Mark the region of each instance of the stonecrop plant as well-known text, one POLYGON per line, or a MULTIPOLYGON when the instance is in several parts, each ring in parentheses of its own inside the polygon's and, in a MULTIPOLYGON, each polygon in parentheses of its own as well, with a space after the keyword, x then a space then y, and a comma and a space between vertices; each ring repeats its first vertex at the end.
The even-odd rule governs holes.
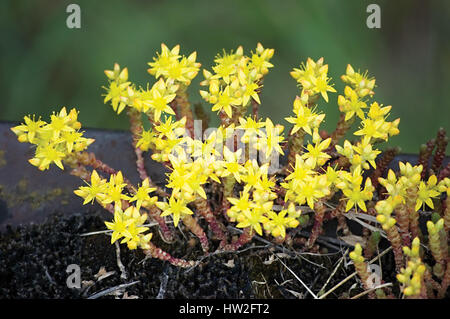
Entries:
POLYGON ((317 242, 326 220, 337 219, 340 230, 350 233, 345 218, 357 219, 364 227, 365 242, 358 243, 350 255, 364 288, 371 291, 371 296, 393 297, 389 287, 377 288, 367 284, 369 259, 375 254, 377 245, 373 238, 386 237, 392 248, 401 296, 417 298, 444 297, 450 282, 450 268, 448 252, 448 238, 450 227, 450 165, 443 167, 447 138, 443 129, 421 149, 418 163, 400 162, 398 170, 386 169, 398 152, 398 148, 387 148, 383 153, 379 145, 398 133, 400 119, 389 120, 390 106, 385 106, 374 100, 376 79, 348 65, 341 79, 345 85, 344 92, 337 93, 323 58, 316 60, 309 58, 290 74, 298 85, 298 94, 292 101, 292 113, 285 118, 291 130, 258 115, 264 79, 274 65, 270 62, 275 52, 258 44, 255 50, 246 56, 242 47, 216 55, 211 70, 202 69, 195 52, 185 56, 178 45, 171 49, 162 43, 161 49, 149 64, 148 73, 155 78, 153 82, 142 87, 130 82, 128 70, 117 65, 105 71, 106 79, 104 102, 118 114, 125 112, 129 118, 137 169, 142 183, 134 186, 121 172, 100 161, 86 149, 95 141, 83 135, 76 108, 69 111, 64 107, 51 115, 49 123, 36 116, 25 116, 23 124, 12 128, 19 141, 35 145, 35 155, 28 161, 41 170, 47 170, 53 164, 81 178, 85 184, 74 191, 87 204, 97 202, 114 216, 104 224, 111 234, 111 243, 118 241, 132 250, 141 248, 147 256, 164 260, 181 267, 194 267, 198 261, 178 258, 154 244, 155 230, 166 244, 183 239, 179 234, 179 228, 189 231, 196 237, 205 255, 215 251, 237 251, 257 236, 302 250, 317 251, 317 242), (202 76, 200 96, 221 121, 219 128, 208 128, 206 112, 197 106, 193 112, 187 89, 201 70, 202 76), (147 155, 168 169, 166 185, 155 185, 145 168, 144 159, 147 155), (336 94, 340 115, 335 131, 329 133, 321 128, 332 94, 336 94), (313 225, 307 237, 303 242, 295 230, 313 225), (427 218, 426 229, 420 227, 419 216, 427 218), (241 229, 239 237, 232 237, 231 228, 241 229), (149 129, 144 129, 143 118, 150 122, 149 129), (353 126, 357 127, 352 136, 347 138, 353 126), (150 222, 157 224, 151 232, 150 222))

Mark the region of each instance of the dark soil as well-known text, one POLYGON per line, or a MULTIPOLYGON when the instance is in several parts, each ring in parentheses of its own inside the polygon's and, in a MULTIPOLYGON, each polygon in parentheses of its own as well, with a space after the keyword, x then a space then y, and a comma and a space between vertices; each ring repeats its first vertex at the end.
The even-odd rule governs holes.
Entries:
MULTIPOLYGON (((125 245, 121 246, 120 258, 127 272, 127 278, 121 278, 121 272, 118 266, 115 246, 110 244, 110 237, 104 234, 80 236, 80 234, 95 231, 104 230, 104 215, 99 213, 65 217, 61 215, 53 215, 43 224, 20 227, 13 229, 9 227, 0 236, 0 298, 86 298, 104 290, 123 284, 139 281, 138 283, 121 290, 116 290, 116 294, 102 296, 102 298, 123 298, 134 296, 141 298, 221 298, 312 298, 296 276, 315 293, 324 285, 339 262, 344 251, 316 254, 304 254, 291 257, 256 241, 242 248, 236 253, 213 254, 204 258, 198 266, 188 269, 178 268, 157 259, 146 259, 140 250, 130 251, 125 245), (65 271, 70 264, 80 265, 82 285, 80 289, 67 287, 66 281, 69 274, 65 271), (116 271, 113 275, 99 280, 95 276, 103 266, 107 272, 116 271), (280 258, 274 257, 274 252, 280 258)), ((155 233, 153 241, 174 256, 196 260, 201 257, 199 245, 178 241, 170 245, 161 242, 155 233)), ((363 291, 358 279, 354 277, 328 296, 328 298, 343 298, 355 295, 363 291)), ((353 265, 346 265, 347 259, 341 264, 326 287, 325 292, 354 272, 353 265)), ((391 268, 384 267, 385 282, 393 281, 391 268)), ((384 265, 393 265, 392 256, 389 252, 382 260, 384 265)))

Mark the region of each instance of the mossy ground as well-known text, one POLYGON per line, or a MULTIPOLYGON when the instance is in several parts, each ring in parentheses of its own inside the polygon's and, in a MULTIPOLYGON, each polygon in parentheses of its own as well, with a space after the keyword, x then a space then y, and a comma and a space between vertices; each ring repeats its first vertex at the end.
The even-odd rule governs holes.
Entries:
MULTIPOLYGON (((110 244, 110 237, 104 234, 81 236, 79 234, 106 229, 103 223, 104 215, 100 214, 75 215, 68 217, 56 214, 51 217, 43 224, 8 229, 0 235, 0 298, 85 298, 103 290, 135 281, 139 283, 101 298, 125 297, 136 296, 140 298, 217 298, 313 298, 295 276, 316 293, 325 283, 341 260, 344 251, 331 253, 304 254, 291 257, 256 241, 244 247, 236 253, 213 254, 203 259, 199 265, 190 269, 177 268, 157 259, 146 259, 141 250, 131 251, 122 245, 120 251, 120 259, 126 270, 127 278, 121 278, 121 272, 118 266, 115 246, 110 244), (69 264, 79 264, 81 271, 82 289, 71 289, 66 286, 67 275, 66 269, 69 264), (100 280, 95 276, 103 266, 107 272, 116 271, 112 275, 100 280)), ((201 259, 200 245, 193 240, 181 240, 169 245, 159 240, 159 236, 155 233, 154 242, 175 256, 190 259, 201 259)), ((331 294, 327 298, 340 298, 356 295, 362 291, 359 281, 354 277, 331 294)), ((354 272, 353 265, 347 265, 348 259, 342 262, 325 288, 325 292, 354 272)), ((393 263, 392 256, 388 254, 381 260, 385 266, 393 263)), ((383 273, 393 273, 388 266, 383 268, 383 273)), ((392 281, 392 275, 386 275, 385 281, 392 281)))

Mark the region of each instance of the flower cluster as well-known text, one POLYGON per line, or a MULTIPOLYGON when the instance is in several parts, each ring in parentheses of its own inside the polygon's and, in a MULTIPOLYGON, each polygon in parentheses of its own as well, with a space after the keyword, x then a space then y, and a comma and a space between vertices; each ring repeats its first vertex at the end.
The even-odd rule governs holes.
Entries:
MULTIPOLYGON (((401 161, 397 171, 387 168, 394 155, 388 151, 383 153, 374 146, 399 133, 399 119, 388 121, 391 108, 373 100, 376 79, 349 66, 341 77, 346 89, 337 98, 340 115, 335 130, 330 133, 320 129, 325 117, 320 104, 330 102, 329 93, 336 92, 323 57, 315 61, 310 58, 290 73, 301 88, 292 105, 293 115, 285 118, 291 129, 285 138, 285 126, 257 116, 263 79, 273 65, 269 62, 275 51, 258 44, 255 51, 246 57, 242 48, 216 56, 212 71, 203 70, 201 97, 211 105, 210 110, 219 113, 220 124, 216 130, 203 125, 198 132, 186 89, 201 69, 194 52, 187 56, 181 55, 179 44, 171 49, 162 43, 161 50, 149 65, 148 71, 156 81, 142 88, 128 80, 128 69, 115 64, 112 70, 105 70, 108 81, 104 100, 119 114, 125 110, 129 117, 137 168, 142 183, 135 186, 124 176, 85 150, 94 140, 83 137, 75 108, 68 113, 65 108, 51 116, 50 123, 26 115, 24 124, 11 128, 20 141, 36 145, 36 152, 30 163, 45 171, 53 163, 63 169, 63 160, 71 167, 70 173, 83 179, 86 184, 74 191, 86 204, 96 202, 113 214, 113 220, 104 223, 112 233, 111 242, 120 241, 131 249, 142 248, 147 255, 184 267, 191 267, 195 262, 173 257, 155 245, 147 221, 155 222, 162 240, 169 244, 176 239, 176 228, 190 232, 197 238, 204 252, 209 253, 213 243, 218 240, 218 250, 235 251, 259 235, 279 244, 285 242, 292 248, 300 243, 307 249, 316 249, 323 222, 337 217, 339 231, 350 232, 345 218, 357 219, 366 228, 362 235, 370 240, 367 246, 357 242, 350 256, 366 290, 373 288, 368 282, 367 263, 379 242, 370 238, 386 237, 392 247, 398 278, 405 296, 432 296, 437 289, 442 297, 450 283, 450 268, 447 258, 448 242, 447 233, 450 228, 450 167, 442 167, 446 144, 445 133, 440 132, 436 141, 429 142, 416 165, 401 161), (145 168, 145 155, 168 168, 165 187, 154 184, 145 168), (420 209, 436 211, 427 223, 428 236, 424 235, 419 225, 420 209), (420 241, 431 250, 434 267, 427 267, 428 257, 422 261, 419 254, 420 241), (313 216, 312 225, 307 241, 296 240, 300 232, 291 230, 309 225, 309 216, 313 216), (355 122, 359 125, 352 140, 344 138, 355 122), (242 229, 239 237, 232 237, 229 230, 233 226, 242 229), (280 167, 280 156, 287 153, 287 163, 280 167), (432 146, 437 149, 431 162, 432 146), (143 118, 148 120, 149 126, 144 128, 143 118), (171 219, 175 228, 168 225, 171 219)), ((203 119, 196 107, 195 116, 203 119)), ((377 297, 385 294, 377 288, 377 297)), ((371 289, 368 296, 376 295, 371 289)))
MULTIPOLYGON (((434 209, 433 199, 438 197, 440 193, 445 191, 445 179, 438 183, 436 175, 431 175, 426 182, 421 179, 422 165, 413 166, 409 163, 399 162, 399 176, 396 175, 393 170, 389 170, 386 178, 379 178, 379 181, 386 189, 388 197, 384 200, 377 203, 377 209, 382 215, 386 216, 389 214, 399 205, 406 202, 407 196, 415 198, 415 204, 414 208, 416 211, 425 205, 426 205, 432 209, 434 209)), ((384 221, 384 217, 378 217, 380 222, 384 221)))
POLYGON ((152 233, 142 234, 150 228, 142 226, 147 219, 147 215, 143 214, 141 215, 136 207, 132 206, 128 207, 124 212, 119 206, 116 206, 113 222, 105 222, 107 228, 113 231, 111 238, 111 244, 123 237, 121 243, 126 243, 129 249, 136 249, 138 246, 144 249, 148 248, 148 243, 152 237, 152 233))
POLYGON ((268 73, 268 69, 274 66, 269 61, 272 57, 274 53, 274 49, 265 49, 259 42, 256 51, 249 56, 245 56, 241 46, 235 51, 228 53, 224 52, 222 55, 218 55, 214 61, 216 64, 212 67, 213 73, 205 69, 203 73, 205 80, 201 82, 201 86, 208 86, 208 91, 203 90, 199 91, 203 99, 209 103, 213 104, 212 111, 224 112, 230 119, 233 115, 233 109, 239 114, 244 114, 251 98, 260 105, 258 93, 261 87, 261 81, 264 75, 268 73))
POLYGON ((174 84, 161 78, 150 88, 137 88, 128 81, 128 72, 126 67, 121 72, 119 65, 115 63, 114 70, 106 70, 105 73, 109 80, 109 87, 105 88, 107 93, 104 99, 104 103, 110 102, 113 110, 120 114, 127 106, 135 109, 140 112, 145 113, 155 121, 159 121, 162 113, 175 114, 169 105, 174 99, 176 95, 175 93, 178 89, 178 85, 174 84))
POLYGON ((262 236, 262 229, 273 236, 285 238, 286 232, 286 228, 293 228, 297 227, 299 223, 298 218, 301 212, 292 204, 286 209, 283 209, 277 213, 273 209, 273 200, 277 197, 274 191, 275 183, 274 179, 268 177, 268 164, 259 166, 255 160, 253 161, 247 161, 244 166, 244 173, 242 176, 242 180, 245 184, 244 190, 240 194, 239 198, 229 197, 228 199, 232 205, 227 214, 231 221, 238 221, 237 227, 242 228, 249 227, 258 234, 262 236))
POLYGON ((344 96, 339 94, 338 99, 339 110, 345 114, 345 120, 347 121, 356 115, 361 119, 365 118, 363 109, 367 108, 367 104, 364 99, 367 95, 371 97, 374 95, 375 79, 373 78, 369 78, 367 72, 363 73, 355 72, 352 66, 349 64, 346 70, 346 74, 342 75, 341 78, 347 85, 344 90, 344 96))
POLYGON ((328 96, 327 92, 337 92, 329 83, 331 79, 328 76, 328 65, 323 64, 324 60, 325 59, 321 58, 315 62, 310 58, 308 58, 306 64, 301 64, 300 68, 294 68, 290 75, 300 84, 303 93, 305 93, 312 97, 317 94, 321 94, 324 100, 328 103, 328 96))
POLYGON ((149 66, 148 73, 152 75, 157 79, 162 77, 170 83, 179 83, 188 86, 198 73, 201 64, 195 61, 197 56, 196 52, 191 53, 188 57, 179 55, 180 47, 178 44, 170 50, 165 44, 161 44, 161 51, 158 56, 153 58, 153 62, 148 63, 149 66))
POLYGON ((11 129, 17 135, 19 142, 27 142, 36 145, 35 156, 28 162, 42 170, 46 170, 53 163, 63 170, 64 168, 62 161, 67 158, 72 154, 85 150, 88 146, 94 142, 94 139, 87 138, 83 137, 83 133, 81 130, 81 123, 77 120, 78 114, 77 110, 72 108, 69 114, 64 106, 59 112, 52 114, 49 123, 31 116, 24 116, 24 123, 11 129))
POLYGON ((148 179, 144 180, 141 186, 135 191, 133 197, 126 193, 126 188, 127 184, 124 181, 123 175, 120 171, 116 174, 111 174, 109 181, 100 177, 96 170, 93 170, 88 185, 79 187, 74 193, 84 199, 83 204, 91 203, 95 201, 105 207, 112 204, 114 208, 114 218, 113 222, 106 222, 107 228, 113 230, 111 241, 112 244, 117 240, 123 237, 122 243, 126 243, 130 249, 135 249, 139 246, 145 249, 152 236, 151 234, 142 234, 149 229, 142 226, 148 218, 146 213, 141 214, 140 209, 142 207, 150 208, 158 201, 156 196, 151 197, 150 194, 156 189, 149 186, 148 179), (135 206, 130 203, 136 202, 135 206))
POLYGON ((152 159, 159 162, 167 162, 171 153, 185 141, 184 136, 186 131, 185 129, 186 117, 176 122, 172 117, 166 116, 164 120, 154 125, 153 129, 145 130, 144 129, 137 143, 137 147, 144 151, 152 150, 156 152, 152 155, 152 159))
POLYGON ((307 134, 312 135, 312 131, 318 129, 321 123, 325 119, 325 114, 316 113, 315 110, 309 107, 308 106, 310 95, 303 93, 301 97, 297 97, 294 101, 293 106, 293 111, 296 117, 289 117, 285 118, 287 122, 294 124, 291 134, 294 134, 301 129, 307 133, 307 134))

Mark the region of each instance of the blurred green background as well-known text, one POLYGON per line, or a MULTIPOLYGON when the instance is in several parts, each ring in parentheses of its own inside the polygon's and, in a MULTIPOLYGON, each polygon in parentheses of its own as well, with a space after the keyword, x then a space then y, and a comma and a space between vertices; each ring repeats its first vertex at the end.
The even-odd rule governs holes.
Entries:
MULTIPOLYGON (((61 106, 76 107, 80 110, 80 119, 85 127, 125 129, 129 126, 125 115, 115 116, 111 107, 102 104, 103 86, 106 82, 103 70, 112 68, 114 61, 129 68, 130 79, 140 85, 155 81, 145 70, 163 41, 170 47, 180 43, 182 53, 186 55, 195 50, 203 67, 210 69, 214 56, 224 48, 230 50, 242 44, 247 53, 255 49, 257 42, 275 49, 274 67, 265 79, 260 114, 290 127, 283 119, 291 114, 293 100, 299 91, 289 72, 308 57, 317 59, 323 56, 329 65, 329 73, 339 92, 344 87, 339 78, 348 63, 363 70, 367 70, 378 79, 375 98, 380 103, 393 106, 390 119, 401 118, 400 134, 389 143, 401 146, 404 152, 417 153, 420 144, 433 137, 440 126, 450 130, 450 0, 374 0, 368 1, 356 0, 258 1, 128 1, 110 0, 106 1, 2 0, 0 4, 0 120, 20 121, 25 114, 36 113, 46 119, 53 110, 59 110, 61 106), (81 29, 67 29, 66 24, 66 6, 75 2, 81 6, 81 29), (367 5, 376 2, 381 8, 381 29, 369 29, 366 25, 367 5)), ((332 94, 329 104, 321 103, 319 108, 327 114, 325 128, 332 131, 338 119, 337 94, 332 94)), ((200 73, 189 89, 192 102, 201 102, 198 84, 203 77, 200 73)))

